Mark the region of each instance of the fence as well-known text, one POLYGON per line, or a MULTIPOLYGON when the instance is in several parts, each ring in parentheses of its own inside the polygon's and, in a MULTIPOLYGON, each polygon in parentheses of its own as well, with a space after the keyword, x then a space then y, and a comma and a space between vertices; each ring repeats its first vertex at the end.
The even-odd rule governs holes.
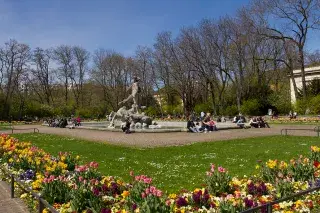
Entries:
POLYGON ((23 191, 31 193, 31 194, 34 198, 38 200, 39 203, 38 210, 39 213, 42 213, 45 208, 47 208, 49 209, 51 213, 59 213, 54 207, 49 204, 46 200, 41 197, 41 194, 39 194, 35 192, 30 188, 26 186, 23 182, 13 175, 8 172, 3 168, 1 168, 1 169, 8 178, 9 176, 11 181, 10 186, 11 198, 14 198, 14 184, 17 183, 21 187, 23 191))
POLYGON ((320 126, 316 126, 318 127, 314 127, 313 129, 305 129, 293 128, 287 129, 289 128, 281 129, 281 135, 286 135, 286 136, 288 135, 288 131, 307 131, 316 132, 316 134, 319 138, 320 136, 320 126))
POLYGON ((283 198, 267 203, 266 204, 242 211, 241 213, 247 213, 258 212, 258 210, 261 210, 261 212, 272 213, 273 205, 276 204, 289 200, 293 199, 293 198, 301 196, 318 190, 320 189, 320 186, 319 186, 306 190, 300 192, 283 198))

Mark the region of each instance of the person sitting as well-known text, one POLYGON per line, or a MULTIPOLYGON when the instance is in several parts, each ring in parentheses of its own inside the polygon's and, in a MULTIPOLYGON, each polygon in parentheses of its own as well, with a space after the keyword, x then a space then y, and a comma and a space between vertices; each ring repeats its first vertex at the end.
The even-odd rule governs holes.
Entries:
POLYGON ((245 124, 246 120, 245 116, 241 115, 240 114, 239 119, 242 119, 245 124))
POLYGON ((236 116, 234 117, 232 122, 235 123, 237 123, 239 119, 239 118, 240 117, 236 116))
POLYGON ((257 118, 258 124, 259 124, 259 128, 267 128, 265 127, 270 128, 269 124, 268 124, 261 116, 257 118))
POLYGON ((187 122, 187 128, 189 132, 198 132, 196 127, 192 119, 192 116, 189 116, 189 118, 187 122))
POLYGON ((296 119, 297 117, 297 112, 294 112, 293 115, 293 119, 296 119))
POLYGON ((249 122, 249 124, 250 126, 255 128, 259 128, 259 124, 256 118, 254 117, 252 117, 249 122))
POLYGON ((245 125, 244 121, 242 121, 244 120, 240 118, 237 122, 236 125, 237 123, 237 127, 238 125, 241 129, 246 128, 245 125))
POLYGON ((125 125, 121 127, 122 131, 126 133, 124 134, 130 134, 131 133, 130 128, 131 123, 130 123, 128 119, 125 123, 125 125))
POLYGON ((293 119, 293 115, 291 110, 289 113, 289 118, 290 120, 293 119))
POLYGON ((214 122, 212 118, 211 117, 209 121, 205 123, 206 127, 209 131, 209 132, 216 131, 217 131, 216 123, 214 122))
POLYGON ((198 132, 203 132, 205 127, 204 126, 202 121, 199 122, 201 123, 197 122, 196 124, 196 128, 198 132))
POLYGON ((75 125, 77 126, 81 126, 81 118, 78 116, 75 120, 75 125))
POLYGON ((67 119, 65 118, 61 120, 61 123, 59 127, 61 128, 65 128, 68 124, 67 119))
POLYGON ((221 118, 221 122, 226 122, 226 119, 223 115, 221 118))

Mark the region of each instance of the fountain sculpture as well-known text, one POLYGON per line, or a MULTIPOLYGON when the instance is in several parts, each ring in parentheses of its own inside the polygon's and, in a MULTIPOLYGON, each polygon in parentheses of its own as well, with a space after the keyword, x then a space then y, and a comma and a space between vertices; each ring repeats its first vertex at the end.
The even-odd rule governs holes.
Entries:
POLYGON ((140 78, 135 76, 133 79, 134 81, 132 85, 127 89, 127 91, 131 89, 132 91, 130 95, 125 99, 117 104, 120 104, 118 105, 124 104, 131 100, 132 99, 133 101, 132 108, 127 110, 125 106, 123 106, 116 112, 111 112, 109 116, 110 124, 107 128, 115 128, 115 120, 121 120, 123 124, 124 122, 125 124, 128 120, 131 124, 130 127, 132 129, 136 128, 147 127, 152 124, 152 119, 148 116, 147 116, 143 113, 139 113, 138 108, 138 94, 140 90, 139 84, 140 78))

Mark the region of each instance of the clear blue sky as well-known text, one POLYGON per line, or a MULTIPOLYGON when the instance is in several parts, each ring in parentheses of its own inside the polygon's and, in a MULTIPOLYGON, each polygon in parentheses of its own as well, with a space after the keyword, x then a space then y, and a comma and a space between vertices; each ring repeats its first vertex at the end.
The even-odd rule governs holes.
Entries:
POLYGON ((236 10, 248 4, 249 0, 0 0, 0 45, 12 38, 25 43, 29 44, 32 48, 39 47, 45 48, 52 47, 62 44, 79 45, 87 49, 92 52, 98 48, 102 48, 113 49, 125 55, 132 55, 138 45, 143 45, 152 46, 155 40, 157 33, 164 31, 172 31, 175 35, 181 27, 186 26, 194 25, 204 18, 218 18, 227 14, 231 16, 235 14, 236 10))

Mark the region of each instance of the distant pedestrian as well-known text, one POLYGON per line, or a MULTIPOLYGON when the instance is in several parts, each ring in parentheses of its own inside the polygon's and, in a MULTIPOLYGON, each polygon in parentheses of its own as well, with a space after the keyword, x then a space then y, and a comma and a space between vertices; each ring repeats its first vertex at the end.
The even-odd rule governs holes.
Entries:
POLYGON ((202 122, 205 116, 205 113, 202 111, 200 114, 200 119, 202 122))

